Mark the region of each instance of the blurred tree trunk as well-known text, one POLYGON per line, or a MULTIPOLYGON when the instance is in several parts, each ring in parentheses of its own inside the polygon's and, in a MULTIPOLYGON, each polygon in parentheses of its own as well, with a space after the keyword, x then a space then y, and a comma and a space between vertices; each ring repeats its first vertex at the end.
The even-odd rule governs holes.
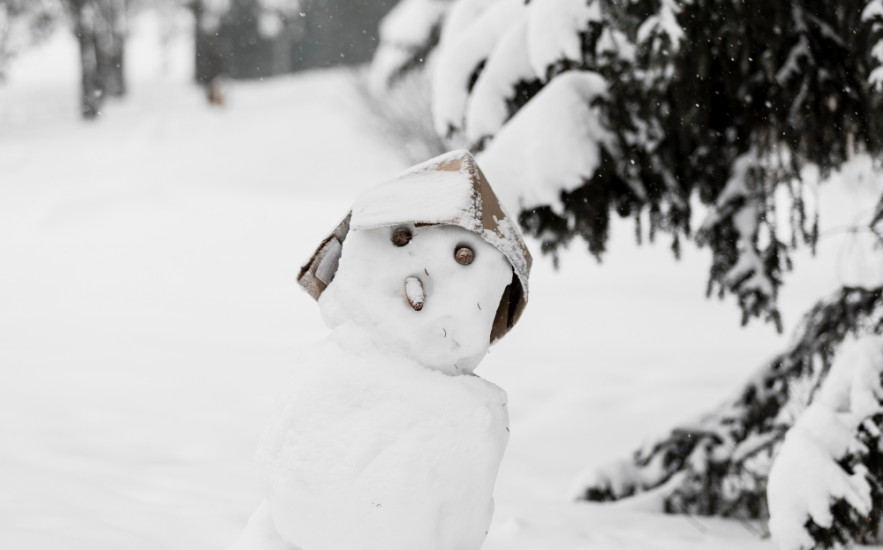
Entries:
POLYGON ((195 19, 194 32, 195 72, 194 77, 197 83, 207 86, 218 77, 226 74, 225 43, 219 31, 221 14, 215 13, 209 13, 209 9, 202 0, 194 0, 189 4, 195 19))
POLYGON ((103 103, 102 90, 98 69, 98 61, 99 55, 97 45, 95 23, 96 16, 94 8, 88 0, 69 0, 69 5, 74 23, 74 31, 78 41, 80 50, 81 78, 81 115, 86 119, 95 119, 100 112, 103 103))
POLYGON ((0 85, 4 84, 6 80, 7 65, 11 56, 9 49, 9 36, 10 16, 8 8, 5 3, 0 2, 0 85))
POLYGON ((105 95, 112 97, 123 97, 126 92, 126 85, 124 71, 125 37, 127 30, 127 0, 98 0, 101 13, 100 53, 98 58, 100 75, 105 95))
POLYGON ((204 62, 202 54, 204 47, 203 43, 205 40, 202 30, 205 24, 204 22, 205 8, 203 4, 200 0, 193 0, 189 5, 194 17, 194 32, 193 36, 194 40, 194 79, 199 83, 203 83, 204 62))
POLYGON ((95 119, 100 113, 105 97, 122 97, 126 92, 126 85, 124 75, 124 64, 127 0, 66 0, 80 49, 81 73, 81 113, 84 119, 95 119))

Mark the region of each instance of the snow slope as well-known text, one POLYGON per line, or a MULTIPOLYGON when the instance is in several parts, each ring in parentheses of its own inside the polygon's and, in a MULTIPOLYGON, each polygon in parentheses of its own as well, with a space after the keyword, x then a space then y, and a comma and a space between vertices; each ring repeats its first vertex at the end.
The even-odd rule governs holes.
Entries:
MULTIPOLYGON (((105 118, 90 126, 77 121, 73 42, 61 36, 21 61, 8 86, 0 88, 0 548, 22 550, 62 547, 70 550, 209 549, 230 545, 261 498, 252 457, 278 384, 293 367, 296 350, 327 333, 315 302, 294 283, 297 270, 366 185, 389 177, 405 166, 397 152, 371 130, 346 72, 326 71, 233 87, 228 109, 212 111, 181 70, 161 76, 147 64, 133 66, 133 94, 125 103, 108 106, 105 118)), ((761 325, 739 329, 736 305, 704 299, 706 253, 686 246, 683 262, 675 263, 664 245, 636 247, 628 223, 615 226, 608 259, 600 266, 579 249, 565 255, 557 274, 546 258, 536 258, 529 306, 514 332, 493 348, 477 373, 509 392, 511 437, 496 488, 497 509, 485 549, 770 548, 761 525, 657 514, 651 497, 618 505, 575 504, 569 499, 572 482, 583 470, 630 452, 643 438, 700 413, 725 397, 788 339, 761 325)), ((822 239, 819 260, 801 255, 781 297, 788 331, 802 310, 845 275, 832 267, 849 235, 841 232, 822 239)), ((858 183, 837 206, 840 213, 866 208, 866 191, 880 187, 857 162, 846 179, 858 183)), ((149 39, 149 25, 135 35, 134 53, 149 39)))

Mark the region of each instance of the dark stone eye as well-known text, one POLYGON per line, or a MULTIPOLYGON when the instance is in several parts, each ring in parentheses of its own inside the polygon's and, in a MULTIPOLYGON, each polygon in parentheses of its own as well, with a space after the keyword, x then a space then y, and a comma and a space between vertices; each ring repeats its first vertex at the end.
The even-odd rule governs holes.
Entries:
POLYGON ((394 230, 392 237, 392 241, 397 247, 401 247, 407 245, 410 241, 412 237, 412 233, 408 228, 404 227, 400 227, 394 230))
POLYGON ((472 249, 467 246, 462 246, 457 248, 454 255, 455 259, 459 264, 464 265, 468 265, 472 263, 474 259, 474 253, 472 249))

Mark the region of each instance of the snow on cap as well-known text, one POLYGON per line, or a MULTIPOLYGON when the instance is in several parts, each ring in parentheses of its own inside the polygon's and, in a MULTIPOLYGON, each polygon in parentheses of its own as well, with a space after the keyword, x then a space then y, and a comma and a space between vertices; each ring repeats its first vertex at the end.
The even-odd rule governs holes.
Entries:
POLYGON ((527 303, 529 273, 532 260, 517 226, 506 213, 472 155, 467 150, 457 150, 442 155, 409 169, 390 180, 369 189, 357 198, 349 214, 322 243, 298 276, 299 283, 317 300, 333 278, 337 268, 343 242, 349 230, 362 230, 406 224, 423 225, 455 225, 475 233, 502 253, 513 267, 513 280, 504 291, 491 333, 492 342, 503 336, 517 321, 527 303))

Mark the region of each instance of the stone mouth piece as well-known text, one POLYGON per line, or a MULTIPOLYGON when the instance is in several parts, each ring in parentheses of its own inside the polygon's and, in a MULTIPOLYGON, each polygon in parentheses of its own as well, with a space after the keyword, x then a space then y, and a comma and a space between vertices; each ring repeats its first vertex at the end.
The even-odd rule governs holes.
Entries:
POLYGON ((423 309, 426 299, 424 287, 422 282, 417 276, 410 276, 405 279, 404 286, 405 296, 409 305, 416 311, 420 311, 423 309))

